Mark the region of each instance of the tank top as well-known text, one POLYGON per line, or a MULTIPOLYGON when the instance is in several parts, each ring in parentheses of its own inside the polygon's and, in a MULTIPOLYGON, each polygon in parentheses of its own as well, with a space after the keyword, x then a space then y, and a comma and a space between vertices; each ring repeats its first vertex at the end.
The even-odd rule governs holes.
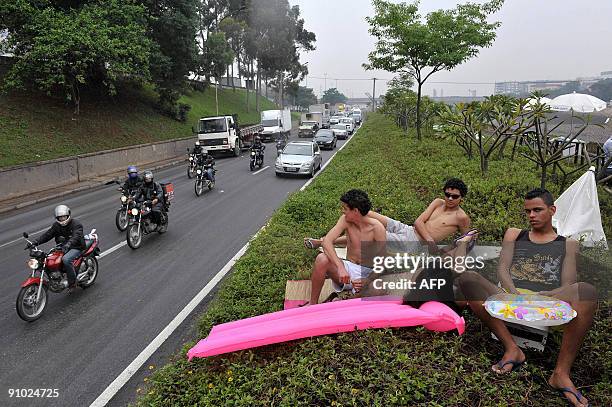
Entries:
POLYGON ((522 230, 519 234, 515 242, 514 252, 510 272, 516 287, 536 291, 546 291, 558 288, 561 284, 561 273, 566 251, 565 237, 559 235, 552 241, 545 243, 535 243, 530 240, 529 235, 529 230, 522 230))

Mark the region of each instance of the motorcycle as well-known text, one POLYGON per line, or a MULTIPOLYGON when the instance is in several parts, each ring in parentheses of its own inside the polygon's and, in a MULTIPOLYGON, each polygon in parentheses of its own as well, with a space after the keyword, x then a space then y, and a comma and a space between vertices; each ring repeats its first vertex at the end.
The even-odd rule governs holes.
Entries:
POLYGON ((282 151, 286 145, 288 140, 288 137, 286 136, 278 136, 276 142, 277 158, 282 152, 282 151))
POLYGON ((119 231, 123 232, 127 229, 128 223, 128 215, 131 210, 134 206, 134 199, 137 191, 127 191, 122 188, 118 188, 118 191, 123 192, 120 198, 121 202, 121 207, 117 211, 115 220, 116 226, 119 231))
POLYGON ((129 247, 134 250, 139 248, 142 243, 143 236, 156 232, 162 234, 166 232, 168 227, 168 214, 167 216, 168 206, 162 203, 160 215, 160 223, 158 224, 152 221, 152 201, 145 201, 141 203, 136 203, 130 212, 126 236, 126 240, 129 247))
POLYGON ((257 165, 261 169, 263 166, 263 161, 264 157, 263 150, 259 149, 252 149, 250 155, 250 170, 253 171, 257 165))
POLYGON ((206 187, 210 190, 215 186, 215 181, 210 179, 208 175, 208 169, 213 168, 213 174, 216 174, 216 171, 211 164, 201 166, 196 169, 196 179, 194 187, 195 193, 197 197, 201 196, 203 192, 206 187))
POLYGON ((187 151, 189 153, 188 157, 188 162, 189 162, 187 171, 187 175, 189 179, 193 178, 195 174, 197 166, 197 158, 195 154, 194 153, 190 153, 188 148, 187 151))
MULTIPOLYGON (((63 270, 62 258, 64 254, 59 243, 48 252, 42 250, 35 246, 30 247, 29 258, 27 264, 31 271, 30 277, 23 282, 16 301, 16 311, 20 318, 28 322, 33 322, 42 316, 48 302, 48 291, 59 293, 68 288, 68 281, 63 270)), ((93 285, 97 277, 99 267, 97 258, 100 254, 99 241, 95 228, 85 238, 86 247, 82 254, 73 262, 77 275, 76 284, 85 289, 93 285)), ((23 236, 26 241, 32 245, 32 242, 28 240, 28 234, 24 232, 23 236)))

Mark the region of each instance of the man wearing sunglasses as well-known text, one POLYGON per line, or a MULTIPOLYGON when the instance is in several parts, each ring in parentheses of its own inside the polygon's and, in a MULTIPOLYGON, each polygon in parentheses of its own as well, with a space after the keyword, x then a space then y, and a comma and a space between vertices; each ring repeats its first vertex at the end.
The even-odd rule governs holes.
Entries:
MULTIPOLYGON (((463 181, 453 177, 446 182, 443 189, 445 199, 435 198, 428 207, 415 221, 413 226, 409 225, 372 211, 368 212, 368 216, 380 221, 386 229, 386 239, 396 247, 398 251, 410 252, 415 254, 422 253, 424 246, 428 248, 430 254, 438 254, 439 250, 437 244, 457 232, 465 234, 470 230, 470 219, 460 206, 463 199, 469 190, 463 181)), ((322 239, 307 238, 304 243, 307 248, 317 248, 321 246, 322 239)), ((347 237, 343 236, 335 240, 334 244, 338 246, 345 246, 347 237)))
POLYGON ((58 205, 54 211, 56 222, 54 222, 50 228, 37 239, 33 240, 32 244, 28 244, 26 248, 39 245, 45 243, 54 238, 57 244, 61 244, 64 254, 62 257, 63 268, 67 275, 68 282, 70 293, 76 286, 76 273, 74 268, 73 261, 80 256, 85 247, 83 228, 82 224, 71 216, 71 212, 68 206, 64 205, 58 205))

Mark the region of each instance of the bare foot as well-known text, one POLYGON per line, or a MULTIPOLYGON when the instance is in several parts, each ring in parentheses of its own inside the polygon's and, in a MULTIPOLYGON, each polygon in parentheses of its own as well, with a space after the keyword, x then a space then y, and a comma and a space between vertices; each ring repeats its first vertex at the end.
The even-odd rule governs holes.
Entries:
POLYGON ((588 401, 576 388, 568 375, 553 372, 551 376, 548 381, 549 385, 556 390, 562 393, 567 400, 573 405, 577 407, 585 407, 589 405, 588 401))
POLYGON ((304 241, 304 246, 309 249, 316 249, 322 246, 322 239, 309 238, 305 238, 304 241))
POLYGON ((499 374, 505 374, 517 369, 525 362, 526 358, 524 354, 520 348, 517 346, 513 348, 506 351, 499 362, 492 366, 493 371, 499 374))

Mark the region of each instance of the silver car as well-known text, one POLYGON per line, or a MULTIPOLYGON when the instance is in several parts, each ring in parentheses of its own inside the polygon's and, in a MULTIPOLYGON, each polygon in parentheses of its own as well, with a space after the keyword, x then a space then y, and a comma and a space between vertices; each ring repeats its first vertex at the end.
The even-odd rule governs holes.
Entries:
POLYGON ((321 169, 322 162, 322 156, 318 145, 311 141, 292 141, 287 144, 278 157, 275 164, 275 171, 277 176, 284 174, 296 174, 307 175, 312 178, 317 170, 321 169))

